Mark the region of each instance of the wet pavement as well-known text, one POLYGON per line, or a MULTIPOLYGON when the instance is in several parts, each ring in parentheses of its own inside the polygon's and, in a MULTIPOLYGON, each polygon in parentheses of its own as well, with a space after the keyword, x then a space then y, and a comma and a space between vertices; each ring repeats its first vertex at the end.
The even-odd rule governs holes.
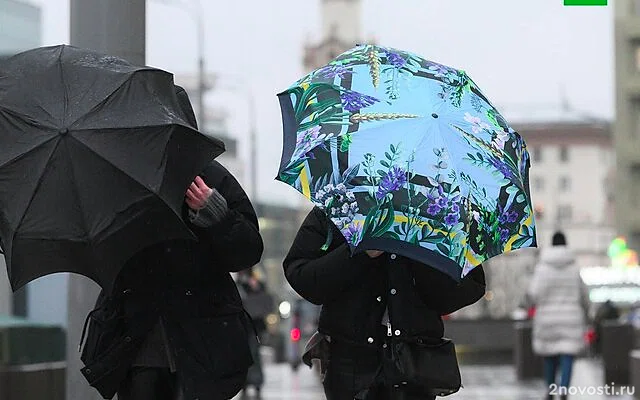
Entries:
MULTIPOLYGON (((536 380, 525 382, 517 381, 514 368, 510 365, 462 365, 461 370, 464 388, 458 393, 445 398, 453 400, 544 400, 547 390, 542 381, 536 380)), ((300 367, 295 373, 288 364, 266 364, 265 369, 265 384, 262 391, 262 400, 325 400, 320 379, 315 372, 304 366, 300 367)), ((569 394, 569 399, 598 400, 602 399, 633 400, 633 396, 607 396, 599 393, 605 393, 602 368, 598 360, 590 359, 578 359, 574 367, 572 386, 573 393, 569 394)), ((240 395, 235 398, 240 400, 240 395)))

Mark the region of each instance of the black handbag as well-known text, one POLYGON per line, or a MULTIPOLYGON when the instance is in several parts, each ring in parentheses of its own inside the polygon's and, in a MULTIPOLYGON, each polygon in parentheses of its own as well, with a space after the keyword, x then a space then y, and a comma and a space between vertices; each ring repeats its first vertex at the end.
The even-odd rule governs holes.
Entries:
POLYGON ((404 386, 409 390, 430 393, 435 396, 447 396, 458 392, 462 386, 461 379, 454 343, 449 339, 437 339, 391 340, 384 363, 385 377, 393 386, 404 386))

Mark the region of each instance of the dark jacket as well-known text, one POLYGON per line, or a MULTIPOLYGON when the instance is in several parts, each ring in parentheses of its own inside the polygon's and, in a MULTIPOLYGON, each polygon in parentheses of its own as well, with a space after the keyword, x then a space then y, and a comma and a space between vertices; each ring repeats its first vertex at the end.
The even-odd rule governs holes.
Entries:
POLYGON ((170 351, 179 378, 184 385, 185 399, 227 399, 236 394, 243 385, 247 370, 253 361, 250 353, 248 335, 253 333, 243 309, 241 299, 229 272, 237 271, 248 268, 259 262, 263 249, 257 218, 251 203, 235 178, 220 163, 214 162, 200 174, 209 186, 215 188, 227 200, 229 211, 224 220, 209 228, 201 228, 187 222, 198 238, 198 242, 172 241, 152 246, 133 257, 123 269, 112 293, 101 293, 96 308, 91 316, 87 341, 81 356, 86 366, 82 371, 90 384, 98 389, 105 399, 113 397, 147 335, 160 319, 166 333, 170 351))
POLYGON ((481 265, 477 267, 459 283, 433 268, 397 255, 385 253, 378 258, 370 258, 365 252, 352 256, 343 236, 320 209, 316 208, 308 214, 283 264, 286 277, 293 288, 303 297, 313 303, 322 305, 318 330, 322 333, 356 345, 378 347, 385 332, 380 327, 385 308, 388 306, 393 336, 401 339, 422 337, 439 338, 443 337, 443 325, 441 315, 448 314, 475 302, 485 294, 484 272, 481 265), (333 229, 333 241, 327 252, 321 249, 326 240, 328 229, 333 229))

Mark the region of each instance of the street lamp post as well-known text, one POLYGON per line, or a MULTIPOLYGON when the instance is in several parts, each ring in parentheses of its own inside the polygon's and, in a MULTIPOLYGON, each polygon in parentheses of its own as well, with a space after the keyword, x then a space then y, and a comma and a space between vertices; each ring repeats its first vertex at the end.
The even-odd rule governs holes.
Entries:
MULTIPOLYGON (((216 89, 227 90, 241 94, 246 98, 248 108, 249 138, 250 167, 249 176, 250 180, 249 184, 250 197, 255 206, 257 206, 258 192, 258 184, 257 171, 258 167, 257 144, 257 129, 256 106, 255 99, 249 85, 240 77, 224 74, 223 77, 228 77, 233 79, 237 83, 228 85, 223 84, 221 85, 216 84, 216 89)), ((216 79, 217 82, 223 79, 216 79)))
POLYGON ((204 95, 206 88, 205 77, 204 44, 205 36, 203 16, 204 12, 201 1, 199 0, 193 0, 196 4, 196 11, 194 17, 196 21, 198 33, 197 43, 198 49, 198 110, 200 121, 200 129, 204 131, 206 128, 206 114, 204 104, 204 95))
POLYGON ((197 34, 198 71, 197 74, 197 110, 200 129, 203 130, 206 126, 206 116, 204 104, 204 94, 207 89, 205 78, 205 74, 204 43, 205 39, 204 20, 204 11, 201 0, 188 0, 188 2, 177 0, 154 0, 160 3, 179 6, 183 6, 191 16, 196 24, 197 34))
POLYGON ((257 201, 258 197, 257 179, 257 167, 258 163, 257 152, 257 137, 256 114, 255 100, 250 90, 247 94, 249 105, 249 122, 250 126, 249 131, 250 148, 251 166, 250 175, 251 183, 251 195, 256 207, 260 206, 257 201))

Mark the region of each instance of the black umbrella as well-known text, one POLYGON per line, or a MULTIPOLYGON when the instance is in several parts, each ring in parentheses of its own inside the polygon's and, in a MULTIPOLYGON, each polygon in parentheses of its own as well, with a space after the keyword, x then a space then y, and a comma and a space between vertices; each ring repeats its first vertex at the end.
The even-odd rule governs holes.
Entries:
POLYGON ((69 46, 56 46, 30 50, 0 62, 0 231, 11 285, 14 290, 39 277, 56 272, 75 272, 91 278, 105 288, 111 285, 124 262, 134 253, 151 244, 170 239, 196 239, 181 218, 186 188, 208 162, 224 151, 223 143, 200 134, 189 122, 178 101, 172 75, 164 71, 148 67, 135 66, 121 59, 69 46))

